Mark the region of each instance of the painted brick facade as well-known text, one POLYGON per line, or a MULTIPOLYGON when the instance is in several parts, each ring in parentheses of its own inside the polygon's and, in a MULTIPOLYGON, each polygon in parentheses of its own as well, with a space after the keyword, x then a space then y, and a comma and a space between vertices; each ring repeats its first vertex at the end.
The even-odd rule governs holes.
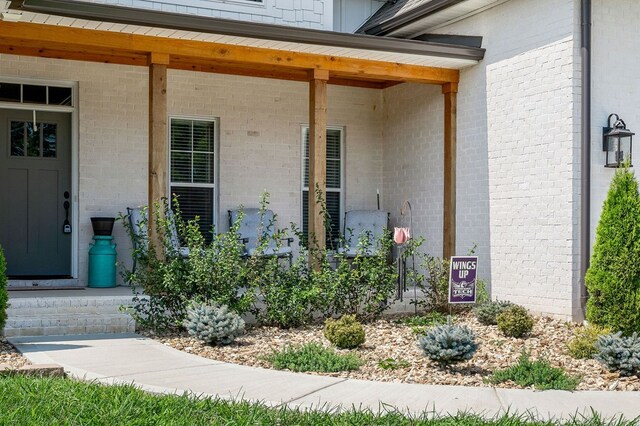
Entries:
MULTIPOLYGON (((301 125, 308 121, 308 86, 303 83, 170 70, 168 77, 168 114, 220 118, 220 226, 226 228, 227 210, 241 205, 257 206, 261 192, 266 189, 271 193, 271 208, 280 215, 280 224, 301 223, 301 125)), ((0 55, 0 76, 70 81, 79 81, 79 230, 79 279, 86 283, 87 271, 87 255, 92 236, 90 216, 115 216, 129 207, 147 204, 148 77, 146 68, 4 55, 0 55)), ((375 208, 376 189, 382 188, 382 94, 377 90, 330 86, 328 93, 329 125, 344 126, 346 134, 346 156, 345 187, 347 209, 375 208)), ((129 259, 130 242, 121 225, 117 224, 114 230, 114 240, 118 245, 119 260, 129 259)))
MULTIPOLYGON (((510 299, 535 311, 565 318, 577 318, 579 314, 577 294, 579 275, 577 260, 579 205, 579 109, 574 105, 579 95, 576 48, 574 39, 576 12, 574 0, 530 2, 525 0, 512 0, 437 31, 442 33, 482 35, 487 51, 485 59, 477 66, 462 70, 458 99, 457 194, 457 253, 463 254, 476 243, 480 260, 480 277, 491 280, 492 297, 510 299), (544 21, 544 32, 539 26, 544 21)), ((428 249, 440 256, 442 248, 442 129, 443 99, 438 89, 404 86, 385 90, 385 200, 396 206, 414 190, 414 228, 427 237, 428 249)))
POLYGON ((142 9, 151 9, 174 13, 191 14, 195 15, 273 24, 278 24, 317 29, 333 30, 333 0, 263 0, 259 1, 247 0, 89 0, 98 3, 103 3, 142 9))

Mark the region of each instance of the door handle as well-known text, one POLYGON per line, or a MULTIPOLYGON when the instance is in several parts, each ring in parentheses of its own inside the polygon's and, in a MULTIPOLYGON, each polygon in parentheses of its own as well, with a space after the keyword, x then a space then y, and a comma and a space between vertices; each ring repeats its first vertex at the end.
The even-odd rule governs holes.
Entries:
MULTIPOLYGON (((65 210, 65 220, 63 224, 63 233, 66 234, 70 234, 72 230, 71 231, 71 226, 69 220, 69 210, 70 204, 68 200, 65 200, 63 206, 65 210)), ((67 197, 68 192, 65 192, 65 198, 69 198, 67 197)))

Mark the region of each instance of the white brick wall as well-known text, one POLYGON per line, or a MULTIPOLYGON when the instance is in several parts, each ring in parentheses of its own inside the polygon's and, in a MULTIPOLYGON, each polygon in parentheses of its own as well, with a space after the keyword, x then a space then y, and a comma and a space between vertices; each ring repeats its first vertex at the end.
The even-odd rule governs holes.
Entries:
MULTIPOLYGON (((574 36, 576 13, 573 0, 542 0, 534 3, 526 0, 512 0, 437 31, 442 33, 483 35, 487 54, 479 65, 462 70, 458 99, 457 228, 457 252, 463 254, 474 242, 478 244, 481 278, 490 278, 493 297, 510 299, 535 311, 568 318, 577 316, 576 293, 578 282, 577 248, 578 242, 578 169, 579 118, 574 103, 578 93, 574 36)), ((438 89, 405 85, 384 90, 388 111, 385 122, 385 202, 390 201, 394 208, 415 189, 414 220, 416 231, 425 234, 433 253, 440 255, 442 244, 442 96, 438 89)))
MULTIPOLYGON (((640 63, 638 55, 638 41, 640 37, 640 28, 632 23, 640 21, 640 4, 633 0, 620 0, 614 4, 603 0, 593 0, 592 49, 592 87, 591 196, 591 242, 595 242, 595 233, 603 205, 615 170, 604 167, 605 154, 602 150, 602 127, 606 125, 608 114, 616 113, 625 121, 629 129, 640 135, 640 75, 637 68, 640 63)), ((634 136, 634 169, 640 168, 639 143, 640 137, 634 136)))
MULTIPOLYGON (((223 230, 226 226, 226 211, 241 204, 248 206, 256 205, 264 188, 271 192, 271 207, 280 215, 280 224, 301 223, 300 189, 301 185, 301 143, 300 126, 308 121, 308 86, 304 83, 169 70, 168 79, 169 114, 220 117, 220 138, 221 175, 220 190, 220 220, 223 230)), ((80 282, 86 282, 88 249, 92 236, 90 216, 115 216, 129 207, 147 203, 148 77, 146 68, 4 55, 0 55, 0 76, 79 81, 79 205, 80 219, 79 272, 80 282)), ((346 208, 375 208, 375 190, 382 187, 382 96, 379 90, 329 86, 329 124, 346 126, 346 208)), ((114 230, 120 260, 129 259, 130 243, 121 225, 117 224, 114 230)))
POLYGON ((274 24, 278 24, 317 29, 333 30, 333 0, 264 0, 260 1, 242 0, 88 0, 98 3, 103 3, 142 9, 151 9, 174 13, 179 13, 246 21, 274 24))

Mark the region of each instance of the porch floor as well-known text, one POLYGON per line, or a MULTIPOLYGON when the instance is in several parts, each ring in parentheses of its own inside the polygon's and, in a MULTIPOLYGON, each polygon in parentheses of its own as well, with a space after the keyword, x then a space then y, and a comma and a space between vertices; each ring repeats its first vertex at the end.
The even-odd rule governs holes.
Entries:
POLYGON ((74 289, 12 289, 8 289, 9 299, 30 298, 68 297, 102 297, 125 296, 132 296, 133 292, 132 288, 127 286, 117 286, 119 287, 107 288, 90 288, 86 287, 74 289))

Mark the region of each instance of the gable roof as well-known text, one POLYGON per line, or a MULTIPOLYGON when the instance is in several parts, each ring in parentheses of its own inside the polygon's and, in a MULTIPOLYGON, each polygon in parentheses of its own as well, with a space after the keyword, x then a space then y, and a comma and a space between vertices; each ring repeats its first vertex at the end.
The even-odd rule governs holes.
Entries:
POLYGON ((465 0, 391 0, 386 3, 363 24, 356 32, 361 33, 381 36, 386 35, 394 29, 400 26, 412 23, 427 15, 446 9, 465 0))

